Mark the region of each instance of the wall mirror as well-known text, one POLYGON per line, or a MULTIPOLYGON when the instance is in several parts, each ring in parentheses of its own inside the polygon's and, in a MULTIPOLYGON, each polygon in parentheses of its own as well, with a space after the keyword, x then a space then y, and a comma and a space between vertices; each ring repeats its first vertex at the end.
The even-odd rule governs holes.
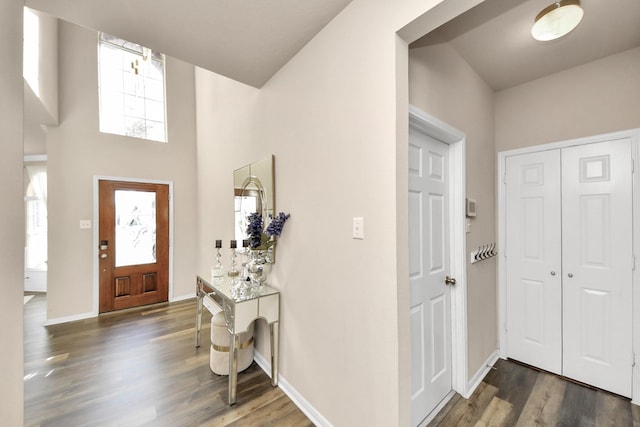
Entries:
POLYGON ((246 233, 247 223, 247 216, 254 212, 262 213, 265 228, 269 221, 269 215, 273 215, 275 211, 274 186, 274 160, 273 155, 235 170, 234 173, 234 206, 235 238, 238 242, 239 248, 242 241, 248 238, 246 233))

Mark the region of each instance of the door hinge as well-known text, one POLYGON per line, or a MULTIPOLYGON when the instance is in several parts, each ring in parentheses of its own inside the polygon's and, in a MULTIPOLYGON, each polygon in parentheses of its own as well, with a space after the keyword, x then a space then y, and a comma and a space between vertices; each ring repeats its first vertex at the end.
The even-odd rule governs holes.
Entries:
POLYGON ((631 172, 634 173, 635 173, 635 160, 633 159, 631 159, 631 172))
POLYGON ((636 365, 635 353, 632 353, 632 367, 635 367, 636 365))
POLYGON ((635 270, 636 268, 636 259, 635 255, 633 256, 632 257, 632 270, 635 270))

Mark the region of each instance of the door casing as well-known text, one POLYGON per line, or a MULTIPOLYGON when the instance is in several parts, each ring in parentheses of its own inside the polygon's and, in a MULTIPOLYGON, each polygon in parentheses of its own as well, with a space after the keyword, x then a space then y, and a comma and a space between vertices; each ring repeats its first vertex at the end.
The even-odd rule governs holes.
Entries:
POLYGON ((105 176, 93 176, 93 234, 92 238, 93 246, 93 316, 99 315, 99 226, 99 181, 117 181, 147 183, 168 185, 169 189, 169 249, 168 296, 168 300, 172 302, 174 293, 173 284, 173 236, 174 230, 173 181, 167 181, 136 178, 105 176))
MULTIPOLYGON (((633 182, 633 250, 636 260, 636 267, 633 271, 633 325, 640 325, 640 291, 637 290, 637 286, 640 282, 640 143, 640 128, 632 129, 557 142, 518 149, 498 152, 497 176, 498 214, 498 242, 500 248, 506 248, 506 193, 505 189, 506 157, 511 155, 526 154, 541 151, 558 149, 624 138, 631 138, 632 159, 634 163, 633 182)), ((507 359, 507 336, 506 329, 507 323, 506 280, 506 270, 505 249, 498 258, 498 298, 499 310, 498 315, 499 355, 502 359, 507 359)), ((640 406, 640 328, 633 328, 633 351, 636 356, 633 368, 632 393, 632 403, 640 406)))
MULTIPOLYGON (((466 256, 465 207, 466 188, 465 183, 465 134, 434 117, 416 107, 409 105, 409 124, 423 133, 439 140, 449 145, 450 196, 449 201, 449 212, 451 217, 449 239, 450 275, 456 278, 457 283, 451 290, 451 322, 452 336, 451 349, 452 389, 467 399, 477 384, 469 384, 467 380, 467 328, 466 305, 466 256)), ((438 406, 433 412, 438 412, 438 406)))

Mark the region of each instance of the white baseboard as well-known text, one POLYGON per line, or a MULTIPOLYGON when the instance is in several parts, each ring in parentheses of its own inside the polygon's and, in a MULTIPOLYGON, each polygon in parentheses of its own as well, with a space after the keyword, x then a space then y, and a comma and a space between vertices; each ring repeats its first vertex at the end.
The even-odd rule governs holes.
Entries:
POLYGON ((452 390, 431 412, 417 427, 426 427, 439 413, 454 396, 455 396, 456 392, 452 390))
POLYGON ((466 400, 470 397, 499 358, 499 353, 497 348, 489 357, 482 366, 471 379, 468 383, 466 392, 463 396, 466 400))
POLYGON ((188 294, 176 297, 171 298, 169 301, 170 302, 176 302, 185 300, 192 299, 196 298, 196 296, 193 292, 192 294, 188 294))
MULTIPOLYGON (((332 427, 332 424, 317 411, 307 400, 302 397, 298 391, 293 388, 280 374, 278 377, 278 386, 292 401, 309 419, 315 426, 322 427, 332 427)), ((254 351, 254 360, 269 377, 271 376, 271 365, 258 351, 254 351)))
POLYGON ((80 314, 75 315, 60 317, 59 318, 47 319, 43 324, 43 326, 48 326, 80 320, 82 320, 90 318, 97 317, 97 313, 91 312, 80 314))
MULTIPOLYGON (((80 314, 67 316, 56 318, 46 320, 43 325, 48 326, 63 323, 86 319, 99 316, 98 314, 93 312, 89 312, 80 314)), ((195 298, 195 294, 188 294, 171 299, 170 302, 176 302, 195 298)))

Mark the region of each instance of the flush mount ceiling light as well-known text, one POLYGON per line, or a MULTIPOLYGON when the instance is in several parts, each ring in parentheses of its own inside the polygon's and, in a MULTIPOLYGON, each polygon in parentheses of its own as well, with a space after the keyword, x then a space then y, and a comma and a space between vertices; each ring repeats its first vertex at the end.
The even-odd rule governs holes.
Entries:
POLYGON ((543 41, 550 41, 561 37, 572 31, 580 22, 583 16, 583 11, 578 0, 562 0, 554 3, 544 9, 536 16, 534 25, 531 30, 531 34, 536 40, 543 41))

